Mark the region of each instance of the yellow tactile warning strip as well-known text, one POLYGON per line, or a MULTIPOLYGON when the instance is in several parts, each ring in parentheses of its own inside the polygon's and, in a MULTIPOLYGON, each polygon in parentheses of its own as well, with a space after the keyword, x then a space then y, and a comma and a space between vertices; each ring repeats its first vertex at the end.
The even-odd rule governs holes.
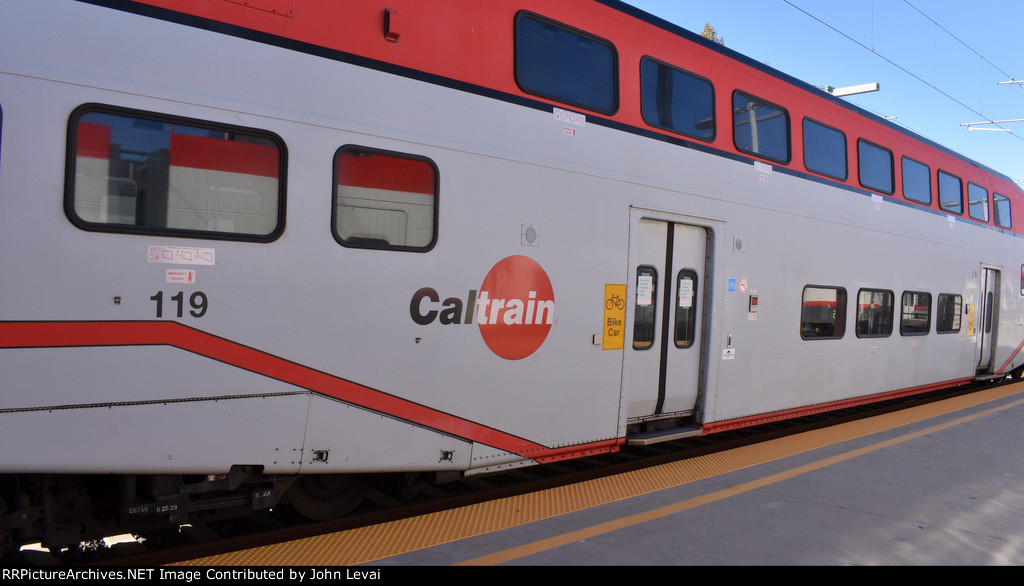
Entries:
MULTIPOLYGON (((582 483, 363 528, 184 562, 178 565, 256 566, 261 565, 302 566, 356 565, 552 517, 714 476, 893 428, 1024 392, 1024 383, 1015 383, 892 413, 717 453, 582 483)), ((1022 400, 786 471, 755 481, 629 517, 464 562, 468 564, 495 564, 682 511, 815 470, 1023 403, 1022 400)))

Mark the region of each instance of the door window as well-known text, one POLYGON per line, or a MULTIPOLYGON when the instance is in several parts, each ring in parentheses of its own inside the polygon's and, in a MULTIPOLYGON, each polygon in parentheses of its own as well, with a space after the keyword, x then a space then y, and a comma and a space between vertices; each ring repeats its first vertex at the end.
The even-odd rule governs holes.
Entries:
POLYGON ((648 349, 653 345, 655 337, 655 322, 657 294, 657 271, 651 266, 640 266, 637 270, 636 292, 633 335, 633 348, 639 350, 648 349))
POLYGON ((697 273, 691 269, 684 269, 679 272, 677 280, 677 290, 675 312, 675 345, 679 348, 687 348, 693 345, 695 337, 695 332, 697 317, 697 273))

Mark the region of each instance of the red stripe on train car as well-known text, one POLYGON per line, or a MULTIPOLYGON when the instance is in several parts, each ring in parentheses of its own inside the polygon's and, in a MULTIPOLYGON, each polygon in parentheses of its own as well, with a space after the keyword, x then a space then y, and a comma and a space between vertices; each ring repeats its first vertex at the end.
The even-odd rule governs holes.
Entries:
POLYGON ((703 434, 708 434, 758 425, 820 413, 889 400, 902 397, 966 385, 974 382, 974 378, 968 377, 871 395, 804 407, 705 424, 703 428, 703 434))
POLYGON ((449 434, 543 462, 557 460, 585 454, 614 451, 622 441, 618 439, 556 448, 552 448, 374 389, 338 377, 175 322, 131 321, 118 322, 0 322, 0 348, 40 348, 163 345, 174 347, 277 380, 449 434))
MULTIPOLYGON (((673 136, 672 132, 647 125, 640 113, 640 77, 634 69, 644 55, 654 57, 711 80, 716 88, 716 112, 728 120, 733 90, 753 91, 758 98, 780 105, 790 113, 794 130, 805 116, 846 133, 854 143, 861 138, 892 150, 897 161, 904 155, 929 165, 933 174, 938 167, 1020 203, 1021 191, 1007 178, 990 174, 973 163, 873 118, 858 119, 860 114, 816 91, 789 83, 767 67, 695 41, 658 19, 634 19, 615 7, 592 2, 583 11, 578 1, 530 0, 449 0, 443 4, 410 0, 375 1, 309 0, 294 5, 280 0, 210 2, 206 0, 135 0, 127 4, 102 0, 121 9, 152 7, 274 37, 259 42, 295 41, 297 51, 317 47, 499 91, 562 106, 558 101, 524 92, 515 82, 514 17, 521 10, 531 11, 613 43, 618 57, 619 109, 611 114, 588 112, 587 117, 607 118, 650 132, 673 136), (383 24, 385 10, 400 12, 404 33, 397 39, 387 37, 383 24)), ((719 132, 709 144, 717 150, 749 156, 735 148, 731 132, 719 132)), ((878 194, 903 201, 903 175, 895 172, 892 192, 878 194)), ((770 165, 817 173, 805 168, 802 157, 792 156, 787 162, 772 161, 770 165)), ((846 180, 830 180, 861 190, 854 158, 846 180)), ((1022 232, 1024 205, 1013 206, 1012 232, 1022 232)), ((792 153, 803 152, 803 134, 795 131, 790 135, 792 153)), ((922 206, 944 214, 933 181, 931 202, 922 206)), ((965 221, 994 225, 993 214, 982 223, 965 215, 965 221)), ((207 22, 189 20, 193 26, 212 28, 207 22)), ((152 13, 156 18, 171 18, 166 14, 152 13)))
POLYGON ((1024 341, 1022 341, 1015 349, 1011 354, 1007 360, 1002 364, 996 372, 998 374, 1002 374, 1005 370, 1011 363, 1024 346, 1024 341))

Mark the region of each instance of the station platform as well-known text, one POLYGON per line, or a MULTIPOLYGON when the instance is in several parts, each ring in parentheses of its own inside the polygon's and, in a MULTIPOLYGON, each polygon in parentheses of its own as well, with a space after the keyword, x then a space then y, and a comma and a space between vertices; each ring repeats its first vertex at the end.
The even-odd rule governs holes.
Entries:
POLYGON ((617 476, 371 527, 197 560, 182 565, 387 566, 506 565, 548 566, 675 565, 802 565, 831 566, 914 565, 1021 565, 1024 557, 1024 382, 995 387, 893 413, 617 476))

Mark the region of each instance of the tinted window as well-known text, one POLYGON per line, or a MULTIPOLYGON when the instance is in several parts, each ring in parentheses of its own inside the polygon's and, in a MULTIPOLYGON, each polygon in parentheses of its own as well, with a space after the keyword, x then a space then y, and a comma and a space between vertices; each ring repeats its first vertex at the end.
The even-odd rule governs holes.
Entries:
POLYGON ((856 333, 857 337, 882 337, 891 335, 893 326, 894 304, 894 292, 885 290, 862 289, 858 292, 857 307, 856 333))
POLYGON ((637 276, 635 298, 633 349, 647 349, 653 345, 655 333, 655 322, 657 295, 657 272, 652 266, 642 266, 637 268, 637 276))
POLYGON ((270 133, 147 113, 85 108, 72 115, 68 167, 67 214, 77 225, 90 229, 231 239, 270 240, 283 230, 284 149, 279 140, 270 133))
POLYGON ((682 348, 692 346, 695 338, 695 330, 697 319, 697 302, 698 280, 697 273, 691 269, 683 269, 678 273, 677 284, 677 297, 675 305, 675 316, 674 339, 676 347, 682 348))
POLYGON ((930 328, 931 308, 931 293, 908 291, 903 294, 901 306, 901 323, 900 332, 904 335, 922 335, 927 334, 930 328))
POLYGON ((893 160, 892 153, 888 150, 863 140, 859 140, 858 145, 859 173, 859 179, 862 186, 885 193, 893 194, 893 160))
POLYGON ((940 170, 938 174, 939 200, 941 208, 946 211, 958 214, 962 214, 963 210, 962 195, 962 183, 959 178, 950 174, 940 170))
POLYGON ((642 112, 645 122, 653 126, 663 128, 696 138, 709 141, 715 137, 715 124, 713 110, 713 88, 709 81, 645 57, 641 63, 641 84, 642 112))
POLYGON ((737 148, 741 151, 781 162, 789 162, 789 124, 788 113, 783 109, 741 92, 734 92, 733 104, 734 141, 737 148))
POLYGON ((804 339, 841 338, 845 332, 846 296, 846 289, 834 287, 806 286, 803 291, 801 317, 801 335, 804 339))
POLYGON ((420 251, 432 248, 436 238, 438 176, 434 165, 426 158, 349 146, 339 150, 336 156, 333 225, 335 238, 343 245, 354 247, 420 251))
POLYGON ((524 91, 606 113, 614 112, 617 107, 617 60, 613 46, 608 42, 546 19, 522 13, 516 19, 515 69, 517 82, 524 91))
POLYGON ((902 162, 903 178, 903 195, 908 200, 928 205, 931 201, 930 171, 929 167, 912 159, 903 156, 902 162))
POLYGON ((939 294, 937 299, 936 312, 936 331, 939 333, 955 333, 960 331, 962 300, 961 295, 943 294, 939 294))
POLYGON ((1012 228, 1011 213, 1011 205, 1008 198, 998 193, 993 193, 993 214, 996 225, 1005 228, 1012 228))
POLYGON ((970 216, 975 219, 986 222, 988 221, 988 192, 985 188, 969 182, 968 185, 968 208, 970 216))
POLYGON ((839 131, 805 118, 803 125, 804 156, 805 166, 809 170, 840 179, 845 180, 847 176, 847 164, 846 141, 845 136, 839 131))

